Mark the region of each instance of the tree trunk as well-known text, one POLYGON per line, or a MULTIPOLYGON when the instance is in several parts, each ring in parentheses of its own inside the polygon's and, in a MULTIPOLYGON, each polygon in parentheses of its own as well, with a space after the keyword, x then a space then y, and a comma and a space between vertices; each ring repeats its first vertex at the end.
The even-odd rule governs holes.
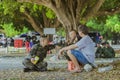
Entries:
POLYGON ((50 34, 49 36, 48 34, 48 38, 50 42, 53 41, 53 35, 50 34))
POLYGON ((66 40, 69 40, 69 29, 68 28, 70 27, 66 27, 65 29, 66 35, 66 40))
POLYGON ((27 16, 26 20, 31 24, 34 29, 42 35, 43 33, 43 28, 42 28, 36 24, 36 23, 32 17, 31 15, 30 15, 26 12, 23 13, 27 16))
POLYGON ((1 34, 2 33, 4 33, 6 32, 2 29, 0 29, 1 34))
POLYGON ((93 2, 93 0, 19 0, 17 1, 24 2, 28 2, 35 3, 41 5, 43 5, 53 10, 53 11, 56 15, 58 19, 63 25, 65 29, 68 29, 66 33, 68 34, 68 32, 72 29, 77 29, 78 25, 80 21, 83 23, 84 23, 96 14, 104 2, 106 0, 97 0, 93 2))

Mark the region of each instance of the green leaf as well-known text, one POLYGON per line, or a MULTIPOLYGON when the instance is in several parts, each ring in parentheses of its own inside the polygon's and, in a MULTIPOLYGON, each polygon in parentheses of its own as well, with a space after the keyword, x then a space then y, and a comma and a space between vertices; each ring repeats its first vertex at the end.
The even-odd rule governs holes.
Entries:
POLYGON ((9 23, 7 24, 3 24, 2 27, 4 30, 6 34, 6 36, 12 37, 13 36, 17 34, 19 34, 19 32, 15 30, 13 23, 9 23))
POLYGON ((20 6, 20 12, 25 12, 25 6, 21 5, 23 6, 20 6))
POLYGON ((55 15, 53 11, 49 9, 47 9, 46 14, 46 16, 50 19, 54 19, 55 17, 55 15))

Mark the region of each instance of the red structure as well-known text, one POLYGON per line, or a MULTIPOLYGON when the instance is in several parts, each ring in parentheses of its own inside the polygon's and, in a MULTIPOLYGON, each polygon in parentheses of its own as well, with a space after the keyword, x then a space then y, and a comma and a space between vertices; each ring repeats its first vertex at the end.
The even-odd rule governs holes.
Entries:
POLYGON ((15 39, 14 42, 14 46, 15 48, 19 48, 23 47, 23 40, 21 39, 15 39))

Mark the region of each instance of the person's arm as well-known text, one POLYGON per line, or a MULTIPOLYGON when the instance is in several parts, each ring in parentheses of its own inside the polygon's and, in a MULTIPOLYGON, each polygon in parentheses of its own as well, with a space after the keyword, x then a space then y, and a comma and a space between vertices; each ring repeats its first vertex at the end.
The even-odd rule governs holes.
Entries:
POLYGON ((55 45, 48 45, 48 50, 54 49, 55 47, 55 45))
POLYGON ((78 46, 74 44, 69 46, 68 46, 61 49, 60 48, 59 55, 61 55, 63 51, 74 49, 79 47, 78 46))
POLYGON ((33 46, 30 51, 29 56, 34 57, 35 57, 36 52, 38 44, 37 46, 37 44, 33 46))
POLYGON ((74 49, 79 47, 74 44, 63 48, 61 49, 65 50, 69 50, 74 49))

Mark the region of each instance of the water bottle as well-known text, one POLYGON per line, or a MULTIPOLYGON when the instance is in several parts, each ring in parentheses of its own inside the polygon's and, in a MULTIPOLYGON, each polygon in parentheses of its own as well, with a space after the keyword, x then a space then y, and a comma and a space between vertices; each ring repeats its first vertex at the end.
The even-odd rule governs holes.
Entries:
POLYGON ((33 64, 36 64, 38 62, 39 58, 38 56, 35 56, 35 58, 33 58, 33 64))
POLYGON ((113 66, 111 65, 108 66, 100 68, 98 68, 98 72, 100 72, 100 73, 109 71, 113 69, 113 66))
POLYGON ((84 70, 87 72, 91 71, 93 69, 91 65, 90 64, 86 64, 84 67, 84 70))

